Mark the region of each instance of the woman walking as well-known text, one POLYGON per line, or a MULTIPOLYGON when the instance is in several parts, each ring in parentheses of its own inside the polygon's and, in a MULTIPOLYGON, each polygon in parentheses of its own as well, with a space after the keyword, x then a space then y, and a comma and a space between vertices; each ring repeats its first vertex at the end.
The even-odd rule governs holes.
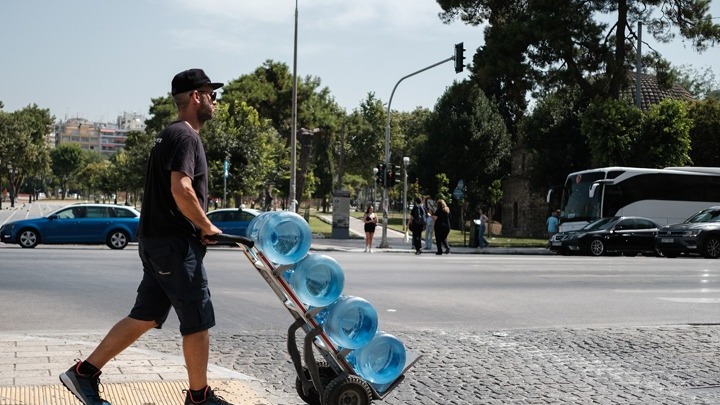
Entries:
POLYGON ((374 208, 371 204, 366 210, 363 219, 364 223, 365 239, 365 252, 372 252, 372 243, 375 230, 377 223, 377 216, 374 212, 374 208))
POLYGON ((444 254, 449 254, 450 252, 449 246, 447 242, 447 237, 450 230, 449 209, 444 200, 440 199, 437 202, 437 207, 433 215, 434 227, 437 249, 436 255, 443 255, 443 247, 445 250, 444 254))

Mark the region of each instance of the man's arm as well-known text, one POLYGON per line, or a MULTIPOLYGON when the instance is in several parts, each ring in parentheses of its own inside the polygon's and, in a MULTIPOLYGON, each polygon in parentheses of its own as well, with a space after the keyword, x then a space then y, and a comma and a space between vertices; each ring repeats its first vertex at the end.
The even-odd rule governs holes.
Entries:
POLYGON ((213 225, 206 215, 203 209, 198 201, 197 196, 192 186, 192 179, 183 172, 175 171, 171 171, 171 192, 180 212, 201 230, 201 238, 207 243, 214 243, 206 241, 206 236, 221 233, 220 229, 213 225))

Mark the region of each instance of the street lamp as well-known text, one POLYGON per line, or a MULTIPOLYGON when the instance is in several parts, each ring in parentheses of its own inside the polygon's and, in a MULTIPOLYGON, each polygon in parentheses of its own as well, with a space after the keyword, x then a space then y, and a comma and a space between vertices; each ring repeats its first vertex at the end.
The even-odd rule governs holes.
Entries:
POLYGON ((14 176, 17 172, 17 170, 10 164, 7 165, 8 170, 8 174, 10 186, 10 207, 13 208, 15 207, 15 198, 14 191, 15 193, 13 178, 14 180, 14 176))
POLYGON ((372 202, 373 210, 376 210, 376 205, 375 207, 376 199, 376 195, 377 177, 378 169, 379 168, 375 167, 371 170, 373 170, 373 189, 372 202))
POLYGON ((297 159, 296 155, 297 129, 297 49, 298 27, 298 1, 296 0, 295 3, 295 19, 294 40, 293 63, 292 107, 291 137, 290 148, 291 156, 290 173, 289 198, 290 209, 292 212, 296 212, 296 193, 297 159))
POLYGON ((407 215, 407 168, 410 161, 410 157, 403 157, 403 164, 404 168, 403 175, 403 223, 405 227, 405 243, 408 243, 407 215))

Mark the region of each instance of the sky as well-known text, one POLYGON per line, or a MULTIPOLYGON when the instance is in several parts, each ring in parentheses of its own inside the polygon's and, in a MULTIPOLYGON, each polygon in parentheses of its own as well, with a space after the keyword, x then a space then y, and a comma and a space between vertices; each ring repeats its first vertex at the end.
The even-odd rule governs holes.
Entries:
MULTIPOLYGON (((172 78, 177 72, 190 68, 203 68, 213 81, 227 83, 253 71, 268 60, 286 63, 292 71, 294 50, 295 0, 126 0, 120 1, 76 0, 25 0, 3 2, 3 22, 0 27, 0 98, 8 113, 34 103, 48 109, 58 119, 77 117, 103 122, 112 122, 125 111, 148 115, 151 99, 168 95, 172 78)), ((370 92, 387 104, 394 86, 402 78, 452 56, 455 43, 464 42, 467 63, 477 48, 483 46, 483 28, 466 25, 458 21, 448 25, 437 18, 441 9, 435 0, 298 0, 297 75, 320 77, 322 87, 327 87, 338 104, 349 112, 357 108, 370 92)), ((454 81, 466 79, 468 72, 456 74, 450 61, 401 81, 390 105, 393 110, 410 111, 418 107, 433 108, 437 100, 454 81)), ((654 43, 648 34, 643 36, 672 63, 701 69, 710 68, 720 78, 719 52, 717 47, 699 55, 678 40, 668 46, 654 43)), ((720 4, 713 4, 711 13, 720 17, 720 4)))

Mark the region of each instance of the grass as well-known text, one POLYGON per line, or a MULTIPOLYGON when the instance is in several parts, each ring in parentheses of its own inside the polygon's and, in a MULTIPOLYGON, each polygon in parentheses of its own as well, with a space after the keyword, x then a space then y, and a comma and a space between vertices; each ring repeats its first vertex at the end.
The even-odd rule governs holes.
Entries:
MULTIPOLYGON (((500 247, 546 247, 547 243, 547 239, 521 238, 513 238, 498 236, 486 237, 491 246, 500 247)), ((332 238, 332 224, 326 222, 320 219, 314 209, 310 209, 308 220, 312 234, 321 234, 326 238, 332 238)), ((447 240, 451 246, 467 246, 469 243, 469 230, 464 233, 459 230, 451 230, 447 240)), ((389 228, 403 233, 403 228, 402 213, 393 212, 388 214, 389 228)), ((363 212, 351 212, 351 216, 355 218, 362 218, 363 212)), ((350 239, 363 239, 351 233, 350 239)), ((301 209, 299 213, 303 215, 304 211, 301 209)))

